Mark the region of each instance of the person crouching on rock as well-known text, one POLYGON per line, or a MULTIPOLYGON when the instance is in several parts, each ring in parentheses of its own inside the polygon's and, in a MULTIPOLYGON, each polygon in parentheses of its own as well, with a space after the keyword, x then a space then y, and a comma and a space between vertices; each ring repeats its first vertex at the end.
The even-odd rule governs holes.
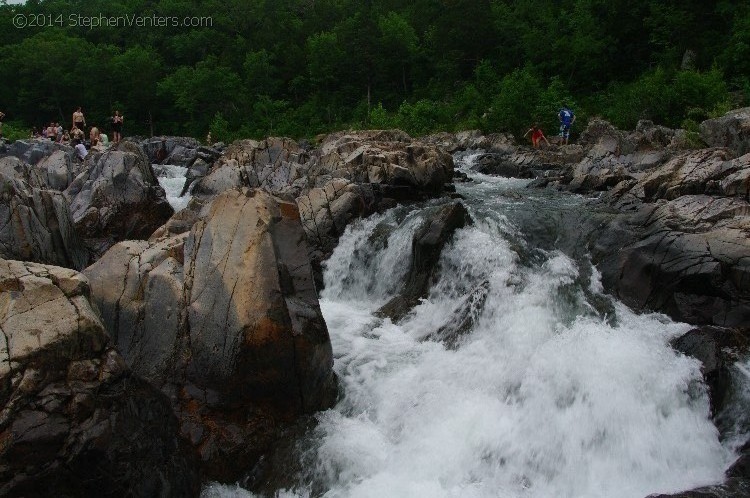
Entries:
POLYGON ((70 132, 70 135, 73 141, 78 141, 83 142, 85 135, 82 129, 80 128, 75 124, 74 124, 70 132))
POLYGON ((550 144, 541 129, 536 123, 524 134, 524 138, 531 133, 531 138, 532 144, 534 148, 538 148, 540 144, 541 140, 544 140, 549 147, 550 144))
POLYGON ((82 161, 84 161, 88 153, 88 152, 85 146, 82 142, 81 140, 77 139, 72 143, 74 143, 74 147, 77 157, 82 161))

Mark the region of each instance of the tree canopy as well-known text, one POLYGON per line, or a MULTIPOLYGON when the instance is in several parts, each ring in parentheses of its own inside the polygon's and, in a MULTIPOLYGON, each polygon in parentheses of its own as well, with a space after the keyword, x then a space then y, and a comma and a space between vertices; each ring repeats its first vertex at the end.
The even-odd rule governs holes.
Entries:
POLYGON ((412 0, 195 0, 28 0, 25 5, 0 5, 0 80, 0 107, 12 124, 30 127, 58 120, 68 126, 72 110, 82 105, 89 123, 103 125, 117 108, 126 118, 126 134, 185 134, 203 138, 210 129, 215 139, 285 135, 301 138, 341 128, 400 127, 413 134, 474 128, 520 134, 533 122, 555 128, 557 109, 568 101, 580 118, 598 114, 628 129, 644 118, 664 125, 692 128, 701 120, 743 103, 750 94, 750 3, 737 1, 663 0, 412 0), (173 16, 177 21, 166 26, 80 26, 70 21, 84 17, 173 16), (205 18, 195 26, 181 26, 189 16, 205 18), (22 14, 27 26, 15 29, 13 21, 22 14))

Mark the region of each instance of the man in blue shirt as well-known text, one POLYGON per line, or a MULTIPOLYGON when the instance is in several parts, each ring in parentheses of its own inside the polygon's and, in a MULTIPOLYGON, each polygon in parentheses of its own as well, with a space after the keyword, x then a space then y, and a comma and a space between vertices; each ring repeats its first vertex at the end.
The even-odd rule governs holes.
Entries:
POLYGON ((570 128, 573 123, 574 123, 576 118, 574 112, 565 104, 558 114, 558 117, 561 124, 560 127, 560 136, 564 139, 564 143, 567 145, 569 140, 570 128))

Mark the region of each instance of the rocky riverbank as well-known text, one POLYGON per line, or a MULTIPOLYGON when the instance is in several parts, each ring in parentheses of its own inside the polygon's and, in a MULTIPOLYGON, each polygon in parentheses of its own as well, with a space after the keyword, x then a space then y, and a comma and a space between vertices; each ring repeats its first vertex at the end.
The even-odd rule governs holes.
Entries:
MULTIPOLYGON (((452 153, 470 149, 481 155, 474 164, 483 173, 534 179, 530 187, 563 189, 590 196, 591 214, 570 223, 571 240, 591 253, 607 290, 636 310, 655 310, 700 327, 674 347, 703 361, 717 421, 729 399, 728 368, 746 349, 747 325, 750 321, 749 165, 746 111, 701 125, 706 147, 695 151, 688 133, 642 122, 634 132, 623 132, 600 120, 592 120, 578 144, 537 150, 519 146, 508 135, 469 132, 413 138, 397 130, 336 133, 323 138, 317 147, 280 137, 205 147, 193 139, 170 137, 128 141, 78 162, 69 148, 38 141, 17 142, 0 153, 1 200, 2 324, 5 339, 0 432, 4 495, 44 494, 45 485, 66 482, 73 495, 95 486, 101 493, 117 495, 126 479, 139 482, 135 496, 195 495, 199 481, 233 482, 243 478, 288 426, 315 412, 332 406, 337 396, 332 347, 318 301, 323 282, 321 268, 351 221, 402 204, 454 195, 453 180, 467 179, 454 168, 452 153), (181 166, 188 170, 183 191, 193 194, 188 206, 175 214, 153 172, 157 163, 181 166), (78 462, 100 461, 81 483, 78 462), (122 427, 150 442, 146 445, 125 441, 122 427), (151 467, 158 469, 158 482, 137 477, 151 467), (31 445, 44 445, 44 453, 30 452, 31 445)), ((473 222, 460 201, 429 210, 412 238, 412 257, 400 295, 384 305, 378 314, 398 322, 427 294, 433 269, 454 231, 473 222)), ((742 459, 729 473, 731 489, 746 487, 747 473, 742 459)), ((450 348, 465 327, 460 316, 450 330, 434 331, 450 348)))
POLYGON ((315 149, 284 138, 237 142, 228 147, 204 147, 193 140, 173 137, 126 141, 107 151, 92 152, 81 164, 69 148, 41 141, 18 142, 2 151, 0 177, 4 183, 0 213, 5 221, 0 237, 4 268, 2 325, 5 336, 1 433, 4 495, 45 494, 51 485, 78 495, 95 488, 100 493, 117 496, 131 480, 134 496, 195 496, 200 481, 232 482, 243 478, 284 429, 306 415, 332 406, 337 395, 330 340, 320 309, 314 276, 350 220, 402 203, 446 194, 453 175, 453 160, 449 153, 396 131, 334 134, 315 149), (188 167, 185 188, 194 195, 187 209, 174 214, 153 172, 157 163, 188 167), (124 426, 141 442, 120 440, 124 426), (85 471, 76 462, 103 461, 85 471), (43 444, 46 451, 34 454, 29 448, 43 444), (137 475, 155 469, 146 480, 137 475), (116 421, 98 430, 103 420, 116 421), (45 323, 58 323, 47 332, 45 323))

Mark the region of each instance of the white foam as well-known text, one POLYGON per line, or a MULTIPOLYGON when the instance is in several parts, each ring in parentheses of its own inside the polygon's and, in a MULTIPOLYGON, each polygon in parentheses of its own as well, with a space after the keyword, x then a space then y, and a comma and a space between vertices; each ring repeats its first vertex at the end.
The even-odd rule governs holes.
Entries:
MULTIPOLYGON (((584 293, 602 294, 599 272, 556 252, 549 252, 542 264, 524 267, 506 235, 516 230, 492 205, 485 208, 474 225, 457 231, 453 243, 442 252, 437 281, 424 301, 400 325, 373 316, 373 310, 396 291, 407 267, 411 237, 420 215, 412 212, 388 238, 387 247, 376 246, 370 236, 379 224, 399 225, 391 213, 350 225, 327 265, 321 307, 331 335, 337 372, 345 394, 336 407, 319 415, 319 424, 303 457, 305 462, 314 462, 296 490, 283 490, 279 496, 308 496, 311 481, 326 490, 325 497, 642 497, 658 492, 668 493, 720 482, 735 454, 718 441, 718 432, 712 423, 697 361, 674 352, 668 341, 690 329, 657 314, 637 314, 614 302, 615 316, 607 320, 592 313, 584 293), (462 301, 481 283, 489 288, 484 308, 456 350, 424 338, 448 321, 462 301), (590 273, 593 277, 580 283, 580 273, 590 273)), ((252 496, 221 494, 211 496, 252 496)))
POLYGON ((160 165, 158 169, 158 180, 160 184, 165 191, 167 200, 176 212, 186 207, 190 199, 189 192, 184 196, 180 197, 185 181, 185 176, 187 172, 187 168, 173 165, 160 165))

